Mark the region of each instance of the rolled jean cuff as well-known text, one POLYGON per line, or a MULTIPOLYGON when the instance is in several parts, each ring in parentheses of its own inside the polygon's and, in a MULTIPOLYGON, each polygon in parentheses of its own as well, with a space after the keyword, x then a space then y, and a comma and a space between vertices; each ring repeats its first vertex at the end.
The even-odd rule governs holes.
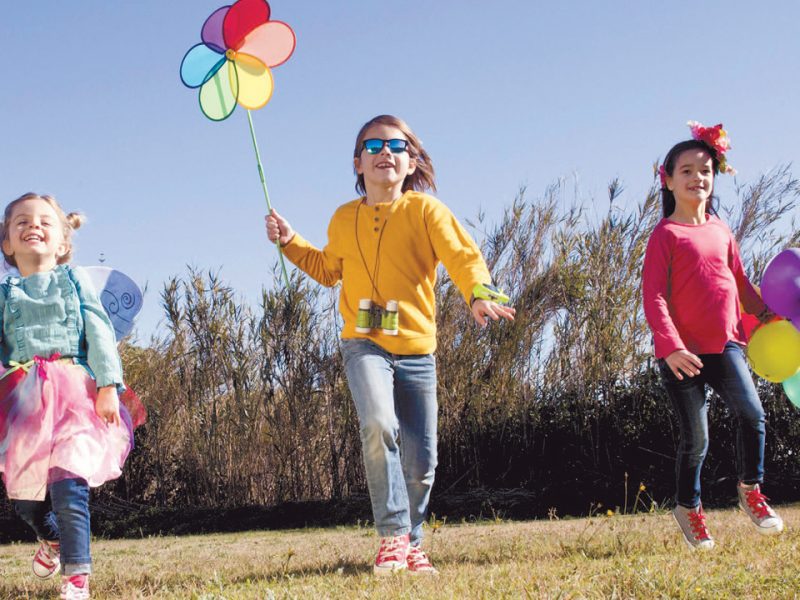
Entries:
POLYGON ((66 576, 70 576, 84 574, 91 574, 92 570, 91 565, 91 562, 75 564, 62 564, 62 574, 66 576))
POLYGON ((377 528, 378 533, 380 537, 394 537, 409 534, 411 533, 411 527, 407 527, 393 528, 377 528))

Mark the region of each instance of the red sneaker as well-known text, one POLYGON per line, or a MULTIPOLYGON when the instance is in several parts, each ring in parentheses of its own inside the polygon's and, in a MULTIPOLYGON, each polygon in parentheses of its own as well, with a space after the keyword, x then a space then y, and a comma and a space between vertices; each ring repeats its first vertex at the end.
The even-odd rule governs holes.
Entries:
POLYGON ((90 599, 89 588, 88 574, 78 574, 76 575, 62 577, 62 583, 61 587, 60 600, 86 600, 90 599))
POLYGON ((39 540, 40 544, 32 560, 32 568, 34 575, 42 579, 48 579, 54 576, 60 567, 60 542, 50 542, 43 540, 39 540))
POLYGON ((438 575, 438 571, 434 568, 425 552, 418 546, 412 546, 409 550, 407 560, 407 569, 410 574, 419 575, 438 575))
POLYGON ((381 538, 379 551, 374 564, 373 570, 376 575, 383 576, 406 569, 409 550, 409 534, 405 534, 400 536, 387 537, 381 538))

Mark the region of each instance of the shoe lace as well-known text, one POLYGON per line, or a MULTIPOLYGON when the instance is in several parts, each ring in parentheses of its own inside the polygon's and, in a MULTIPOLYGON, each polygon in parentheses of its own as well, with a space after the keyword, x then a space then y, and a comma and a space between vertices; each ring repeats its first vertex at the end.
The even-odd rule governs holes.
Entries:
POLYGON ((409 551, 408 557, 407 559, 409 564, 415 567, 432 567, 428 557, 422 549, 418 547, 412 547, 409 551))
POLYGON ((50 567, 55 563, 55 559, 59 557, 60 549, 60 544, 52 544, 46 541, 42 541, 33 559, 45 566, 50 567))
POLYGON ((770 499, 761 493, 759 489, 746 491, 745 494, 747 503, 750 509, 758 518, 762 519, 771 516, 769 507, 766 501, 770 499))
POLYGON ((706 516, 703 512, 699 511, 692 511, 688 513, 688 517, 692 530, 695 535, 695 539, 701 540, 710 538, 710 535, 706 526, 705 521, 706 516))
POLYGON ((382 538, 379 550, 379 558, 383 559, 394 558, 399 559, 403 548, 405 544, 405 536, 396 536, 389 538, 382 538))

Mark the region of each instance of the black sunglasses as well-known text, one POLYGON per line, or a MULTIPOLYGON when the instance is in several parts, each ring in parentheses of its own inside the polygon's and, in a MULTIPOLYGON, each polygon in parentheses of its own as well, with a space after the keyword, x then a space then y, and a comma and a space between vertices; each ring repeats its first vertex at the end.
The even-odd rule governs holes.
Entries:
POLYGON ((383 150, 384 146, 388 146, 391 153, 398 154, 407 150, 408 144, 407 140, 399 139, 390 139, 386 140, 377 138, 370 138, 372 139, 367 139, 362 142, 362 148, 369 154, 377 154, 383 150))

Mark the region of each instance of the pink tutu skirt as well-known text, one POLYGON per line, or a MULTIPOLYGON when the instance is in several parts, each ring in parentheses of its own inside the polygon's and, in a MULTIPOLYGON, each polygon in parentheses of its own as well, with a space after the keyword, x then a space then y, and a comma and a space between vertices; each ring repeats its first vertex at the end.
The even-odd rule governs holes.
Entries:
POLYGON ((56 360, 57 356, 49 360, 36 357, 31 365, 0 370, 0 469, 9 499, 44 500, 48 483, 68 478, 83 478, 93 488, 120 476, 122 467, 133 445, 133 429, 144 421, 144 410, 135 394, 126 392, 122 397, 120 405, 121 425, 108 425, 95 413, 96 383, 84 367, 74 364, 71 359, 56 360))

